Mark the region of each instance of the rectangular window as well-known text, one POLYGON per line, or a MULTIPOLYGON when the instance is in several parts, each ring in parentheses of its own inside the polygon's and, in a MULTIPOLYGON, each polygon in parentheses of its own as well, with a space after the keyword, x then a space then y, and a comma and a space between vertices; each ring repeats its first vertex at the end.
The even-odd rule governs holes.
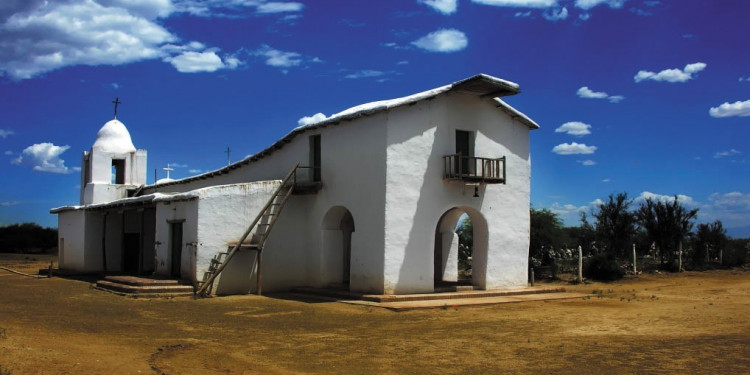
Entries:
POLYGON ((317 182, 321 181, 321 137, 319 134, 310 136, 310 165, 313 169, 311 174, 313 182, 317 182))
POLYGON ((112 159, 111 180, 111 184, 125 184, 125 159, 112 159))

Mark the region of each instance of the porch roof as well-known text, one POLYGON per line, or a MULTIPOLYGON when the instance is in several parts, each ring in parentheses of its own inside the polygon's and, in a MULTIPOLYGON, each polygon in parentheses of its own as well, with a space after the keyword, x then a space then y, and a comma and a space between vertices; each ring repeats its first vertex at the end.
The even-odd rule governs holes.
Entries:
POLYGON ((184 201, 189 200, 198 199, 199 195, 192 192, 185 193, 173 194, 156 193, 135 197, 125 198, 105 203, 77 206, 79 205, 57 207, 50 210, 51 215, 63 212, 83 210, 90 211, 98 211, 115 208, 124 207, 140 207, 150 205, 161 202, 184 201))

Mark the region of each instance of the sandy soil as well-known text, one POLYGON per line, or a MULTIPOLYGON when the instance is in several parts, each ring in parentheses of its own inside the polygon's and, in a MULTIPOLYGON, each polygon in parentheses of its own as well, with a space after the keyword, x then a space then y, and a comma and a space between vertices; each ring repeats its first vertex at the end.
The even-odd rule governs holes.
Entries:
MULTIPOLYGON (((411 374, 542 373, 570 374, 669 373, 750 373, 750 271, 732 270, 695 273, 645 275, 615 283, 568 286, 568 290, 593 294, 583 299, 399 312, 330 302, 320 303, 284 299, 279 296, 240 296, 195 300, 188 298, 165 300, 130 299, 92 289, 89 282, 58 278, 32 279, 0 271, 0 370, 15 374, 168 374, 407 373, 411 374)), ((25 263, 0 257, 0 264, 31 270, 48 264, 48 259, 25 263)))

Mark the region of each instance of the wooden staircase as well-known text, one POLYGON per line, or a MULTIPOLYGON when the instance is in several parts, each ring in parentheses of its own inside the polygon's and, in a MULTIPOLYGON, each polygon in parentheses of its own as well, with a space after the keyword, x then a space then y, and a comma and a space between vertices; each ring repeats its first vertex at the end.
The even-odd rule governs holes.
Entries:
POLYGON ((218 253, 211 261, 208 269, 204 274, 203 280, 199 282, 195 295, 207 297, 211 295, 214 281, 221 273, 235 254, 239 251, 257 251, 257 267, 256 274, 257 294, 261 295, 262 275, 262 252, 265 243, 282 210, 297 186, 297 169, 311 167, 301 167, 297 164, 282 181, 280 185, 261 211, 236 243, 230 243, 231 249, 227 252, 218 253))

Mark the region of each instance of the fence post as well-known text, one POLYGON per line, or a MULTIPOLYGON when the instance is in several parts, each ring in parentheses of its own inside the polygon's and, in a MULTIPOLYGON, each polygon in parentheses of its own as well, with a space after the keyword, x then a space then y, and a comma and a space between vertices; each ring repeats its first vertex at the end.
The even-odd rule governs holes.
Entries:
POLYGON ((679 259, 678 268, 678 272, 682 272, 683 271, 682 266, 682 253, 683 255, 682 246, 682 241, 680 241, 679 246, 679 259))
POLYGON ((535 276, 534 275, 534 271, 533 267, 534 266, 530 267, 530 286, 534 287, 534 280, 535 276))
POLYGON ((634 275, 637 275, 637 270, 636 259, 637 261, 636 254, 636 247, 634 243, 633 245, 633 269, 634 275))
POLYGON ((578 261, 579 259, 578 266, 578 282, 581 283, 583 282, 582 271, 582 248, 579 244, 578 251, 578 261))

